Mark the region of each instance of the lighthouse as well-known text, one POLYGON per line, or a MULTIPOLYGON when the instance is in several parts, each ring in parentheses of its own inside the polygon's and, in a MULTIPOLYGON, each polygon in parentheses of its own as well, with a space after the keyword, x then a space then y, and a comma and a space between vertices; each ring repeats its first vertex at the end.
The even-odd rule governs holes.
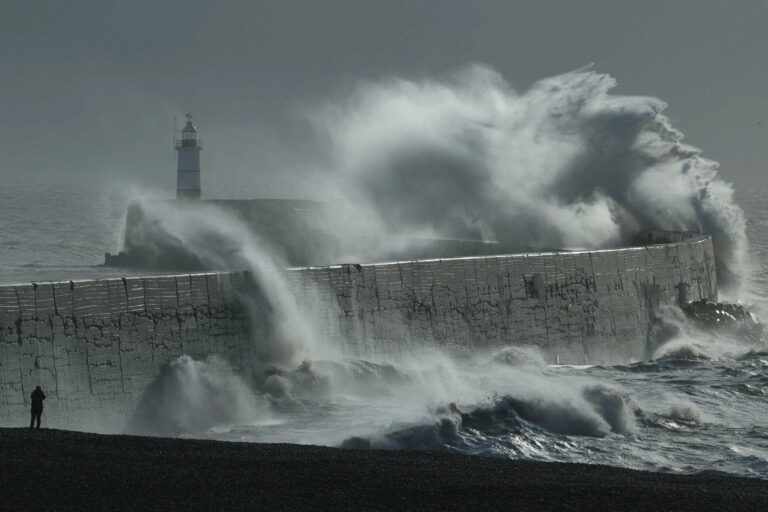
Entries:
POLYGON ((181 138, 175 140, 175 149, 178 153, 177 164, 177 199, 200 199, 201 195, 200 164, 200 152, 202 148, 202 143, 201 139, 197 137, 197 130, 193 123, 191 114, 186 114, 186 123, 181 132, 181 138))

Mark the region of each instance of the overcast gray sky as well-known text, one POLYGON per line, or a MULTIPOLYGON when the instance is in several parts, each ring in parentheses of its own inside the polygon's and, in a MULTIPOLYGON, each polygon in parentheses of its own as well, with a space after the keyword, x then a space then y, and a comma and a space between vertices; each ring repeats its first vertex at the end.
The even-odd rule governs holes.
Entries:
POLYGON ((194 111, 205 143, 203 158, 204 187, 224 193, 234 190, 251 195, 288 195, 299 180, 292 178, 297 170, 306 170, 316 142, 302 114, 308 107, 343 96, 356 82, 395 75, 413 78, 447 74, 468 63, 483 62, 498 70, 515 87, 522 90, 535 80, 595 63, 595 69, 618 78, 620 93, 658 96, 669 103, 668 115, 690 143, 704 149, 704 155, 721 163, 723 176, 740 187, 768 185, 764 164, 768 158, 768 0, 612 1, 436 1, 185 1, 101 0, 21 1, 3 0, 0 21, 0 174, 6 180, 22 174, 54 173, 72 180, 125 177, 172 192, 175 182, 171 134, 172 115, 194 111))

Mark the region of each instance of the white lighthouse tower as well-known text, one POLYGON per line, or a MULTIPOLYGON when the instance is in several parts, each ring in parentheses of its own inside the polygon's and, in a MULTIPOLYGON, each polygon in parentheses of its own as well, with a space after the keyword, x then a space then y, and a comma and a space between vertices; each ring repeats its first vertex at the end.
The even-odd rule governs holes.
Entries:
POLYGON ((177 199, 200 199, 201 195, 200 164, 200 152, 202 148, 202 143, 201 139, 197 137, 197 132, 192 120, 192 115, 186 114, 186 123, 181 132, 181 139, 175 139, 175 149, 178 153, 177 164, 177 199))

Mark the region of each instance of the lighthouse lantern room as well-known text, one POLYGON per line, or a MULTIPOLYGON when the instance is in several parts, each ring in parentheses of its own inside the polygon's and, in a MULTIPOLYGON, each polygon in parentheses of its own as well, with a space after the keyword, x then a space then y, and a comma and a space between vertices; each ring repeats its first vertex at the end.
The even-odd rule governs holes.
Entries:
POLYGON ((185 127, 181 130, 181 138, 175 140, 175 149, 178 154, 177 163, 177 199, 200 199, 201 195, 200 164, 200 152, 202 148, 202 143, 201 139, 197 137, 197 130, 193 123, 191 114, 187 114, 185 127))

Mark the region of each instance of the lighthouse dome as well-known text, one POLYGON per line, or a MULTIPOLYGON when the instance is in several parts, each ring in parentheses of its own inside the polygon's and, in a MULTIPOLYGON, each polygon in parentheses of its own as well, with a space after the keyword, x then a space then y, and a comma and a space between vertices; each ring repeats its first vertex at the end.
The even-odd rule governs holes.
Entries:
POLYGON ((196 128, 193 124, 192 120, 188 119, 182 131, 183 132, 196 132, 196 128))

